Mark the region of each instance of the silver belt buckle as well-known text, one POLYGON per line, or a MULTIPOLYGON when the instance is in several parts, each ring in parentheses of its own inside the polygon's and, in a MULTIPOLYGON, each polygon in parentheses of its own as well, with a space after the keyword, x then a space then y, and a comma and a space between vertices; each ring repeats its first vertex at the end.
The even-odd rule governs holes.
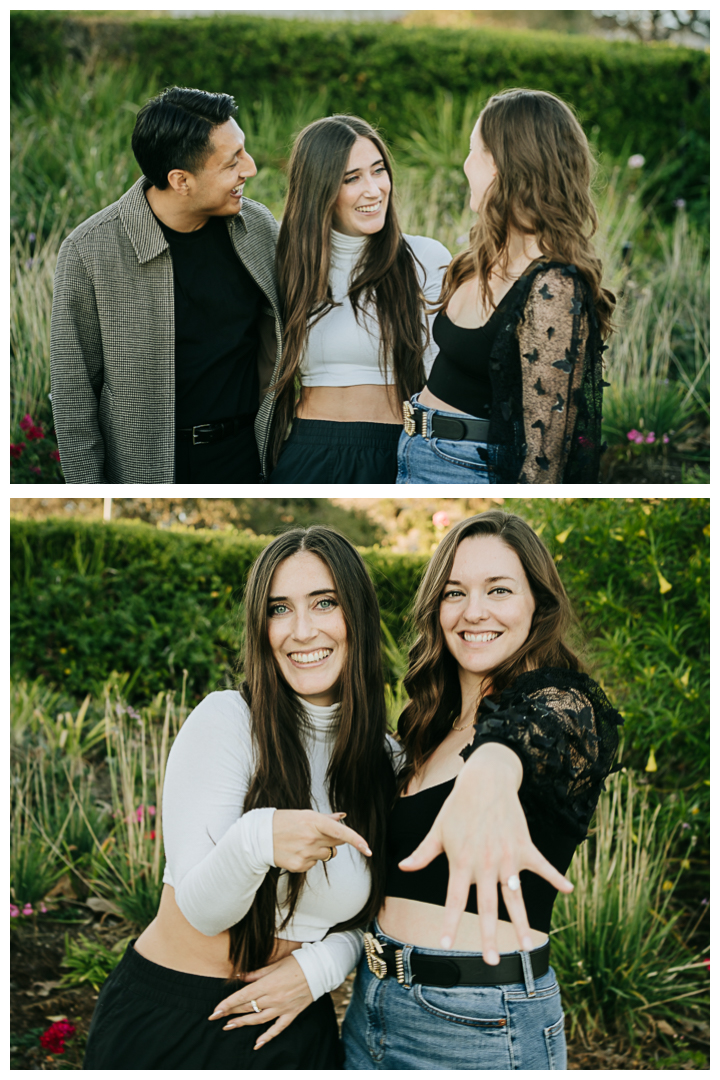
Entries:
POLYGON ((414 436, 416 432, 416 426, 414 416, 414 409, 410 401, 403 401, 403 425, 405 433, 410 437, 414 436))
POLYGON ((203 425, 197 425, 192 428, 192 445, 204 445, 208 444, 201 437, 199 439, 196 433, 200 432, 202 437, 201 429, 205 428, 208 433, 207 429, 211 428, 209 424, 203 425))

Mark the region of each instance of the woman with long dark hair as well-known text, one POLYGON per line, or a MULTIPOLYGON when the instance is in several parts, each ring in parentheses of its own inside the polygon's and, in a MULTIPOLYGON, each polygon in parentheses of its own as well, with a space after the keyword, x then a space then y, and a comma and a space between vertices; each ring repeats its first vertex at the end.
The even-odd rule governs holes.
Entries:
POLYGON ((131 946, 101 991, 89 1032, 85 1069, 331 1069, 339 1066, 339 1040, 330 991, 341 984, 358 959, 358 937, 350 928, 362 926, 377 911, 383 894, 386 810, 395 784, 386 730, 378 603, 363 560, 350 543, 333 529, 317 526, 289 531, 271 543, 252 566, 245 593, 246 621, 244 679, 240 689, 212 693, 197 706, 181 728, 169 755, 163 795, 163 828, 167 862, 158 916, 131 946))
POLYGON ((282 371, 260 412, 266 417, 273 411, 269 454, 276 465, 270 483, 394 483, 403 401, 423 388, 436 351, 429 334, 430 320, 425 312, 425 302, 438 300, 443 270, 452 257, 445 247, 431 238, 402 235, 393 201, 392 167, 388 150, 375 129, 358 117, 338 115, 310 123, 296 139, 288 169, 288 194, 277 245, 278 285, 284 307, 284 345, 282 371))
POLYGON ((555 895, 573 888, 564 876, 575 850, 584 837, 617 746, 620 718, 564 639, 572 611, 551 555, 526 521, 501 511, 490 511, 459 523, 441 541, 427 568, 414 606, 417 638, 411 649, 406 687, 410 699, 397 728, 405 759, 388 825, 386 898, 371 933, 365 934, 366 963, 360 963, 343 1029, 347 1069, 563 1069, 567 1066, 560 990, 549 962, 549 932, 555 895), (475 801, 475 826, 454 813, 462 799, 475 801))
POLYGON ((399 444, 398 483, 597 483, 601 449, 602 359, 616 297, 602 285, 602 266, 591 241, 599 221, 590 192, 592 160, 586 137, 569 106, 549 92, 513 88, 489 98, 473 130, 464 169, 470 186, 470 207, 478 214, 467 249, 451 261, 437 306, 433 332, 439 351, 425 388, 404 403, 405 430, 399 444))

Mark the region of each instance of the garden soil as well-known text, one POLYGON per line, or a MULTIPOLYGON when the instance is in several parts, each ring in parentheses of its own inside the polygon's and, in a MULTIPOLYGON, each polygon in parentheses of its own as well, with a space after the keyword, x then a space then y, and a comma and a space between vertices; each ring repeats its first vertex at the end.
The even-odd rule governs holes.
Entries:
MULTIPOLYGON (((109 948, 128 935, 128 926, 106 916, 98 917, 80 906, 61 902, 56 909, 38 917, 22 917, 12 920, 11 941, 11 1069, 28 1070, 81 1069, 84 1046, 98 991, 87 985, 71 988, 61 986, 65 936, 95 937, 109 948), (40 1035, 54 1022, 64 1018, 76 1027, 76 1034, 68 1041, 63 1054, 48 1053, 40 1044, 40 1035)), ((709 1069, 709 1044, 706 1032, 659 1034, 655 1039, 633 1049, 619 1040, 607 1039, 595 1046, 586 1046, 577 1040, 570 1040, 568 1048, 568 1068, 573 1070, 688 1069, 709 1069)), ((352 976, 332 994, 339 1022, 343 1018, 352 990, 352 976)))

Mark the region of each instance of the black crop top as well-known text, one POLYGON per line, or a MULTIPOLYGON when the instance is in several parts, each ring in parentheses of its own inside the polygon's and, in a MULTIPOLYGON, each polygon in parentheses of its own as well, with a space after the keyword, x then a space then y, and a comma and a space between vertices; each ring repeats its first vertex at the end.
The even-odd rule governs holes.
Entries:
MULTIPOLYGON (((601 688, 586 675, 564 669, 546 668, 524 674, 494 702, 486 697, 480 705, 473 743, 461 753, 466 758, 485 742, 498 742, 513 748, 523 763, 523 779, 518 793, 533 844, 564 875, 577 846, 584 838, 618 744, 617 727, 623 719, 610 704, 601 688)), ((397 863, 411 853, 425 837, 455 783, 455 778, 413 795, 397 799, 389 817, 386 894, 444 906, 450 873, 446 856, 442 853, 426 869, 410 872, 399 871, 397 863)), ((557 890, 544 879, 525 869, 520 875, 528 919, 532 928, 548 934, 557 890)), ((471 888, 466 909, 477 914, 476 888, 471 888)), ((498 918, 510 920, 498 886, 498 918)))
POLYGON ((490 373, 490 358, 497 334, 501 324, 500 319, 506 300, 515 288, 516 282, 500 301, 488 320, 483 326, 471 329, 455 325, 445 311, 438 314, 433 323, 433 337, 440 349, 428 378, 427 387, 440 400, 474 417, 490 418, 493 402, 492 383, 490 373))

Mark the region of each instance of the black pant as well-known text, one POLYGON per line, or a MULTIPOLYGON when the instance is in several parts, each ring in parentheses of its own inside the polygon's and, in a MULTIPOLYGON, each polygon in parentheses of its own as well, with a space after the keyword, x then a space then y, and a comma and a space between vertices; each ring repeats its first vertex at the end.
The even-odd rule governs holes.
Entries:
POLYGON ((311 1004, 285 1030, 256 1052, 252 1049, 257 1039, 274 1021, 224 1032, 226 1020, 207 1020, 217 1004, 244 984, 182 973, 158 966, 141 956, 130 944, 122 960, 102 988, 91 1023, 83 1068, 104 1070, 219 1069, 272 1070, 329 1070, 342 1068, 342 1054, 333 1006, 329 993, 311 1004))
POLYGON ((397 447, 403 425, 366 422, 337 422, 296 418, 275 469, 268 480, 274 484, 395 484, 397 473, 397 447))
POLYGON ((252 423, 236 433, 221 441, 202 445, 176 440, 175 453, 175 483, 255 484, 261 482, 261 467, 252 423))

